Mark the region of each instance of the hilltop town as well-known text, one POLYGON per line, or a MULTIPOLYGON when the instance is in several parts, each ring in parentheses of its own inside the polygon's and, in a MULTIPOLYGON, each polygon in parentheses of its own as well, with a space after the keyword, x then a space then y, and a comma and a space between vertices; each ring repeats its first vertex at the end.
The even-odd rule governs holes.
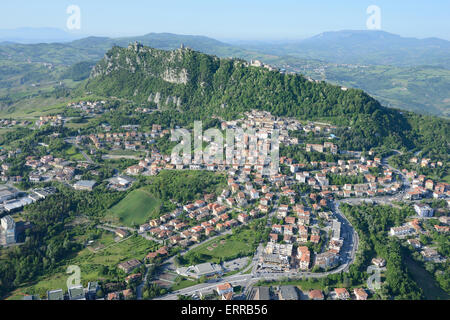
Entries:
MULTIPOLYGON (((366 151, 340 150, 338 146, 340 127, 321 122, 301 121, 291 118, 274 116, 268 112, 253 110, 232 121, 217 118, 217 129, 223 132, 240 128, 247 130, 231 151, 227 149, 222 160, 173 159, 167 146, 173 147, 170 137, 174 129, 158 123, 147 126, 136 124, 112 125, 104 121, 107 114, 115 111, 118 107, 104 100, 69 103, 61 114, 40 117, 33 126, 35 130, 50 130, 48 135, 38 142, 39 150, 29 153, 21 148, 10 147, 1 151, 1 179, 5 185, 0 192, 2 213, 1 244, 6 248, 26 244, 26 230, 34 227, 27 217, 36 202, 46 203, 53 195, 115 192, 117 200, 102 218, 93 220, 86 214, 70 223, 90 223, 93 231, 83 238, 82 246, 91 260, 113 249, 136 245, 140 249, 134 256, 119 250, 120 260, 101 275, 89 275, 88 283, 74 285, 68 288, 47 288, 46 292, 32 290, 23 293, 27 299, 71 300, 90 299, 229 299, 351 299, 364 300, 377 297, 377 293, 363 282, 355 280, 357 287, 337 281, 333 290, 317 289, 303 291, 287 283, 296 281, 316 283, 324 278, 331 279, 349 271, 361 252, 360 233, 353 221, 340 207, 351 205, 379 205, 405 210, 410 213, 401 224, 391 226, 384 236, 399 238, 403 244, 412 246, 427 262, 443 266, 449 257, 436 248, 439 240, 431 234, 449 234, 448 212, 450 191, 449 184, 418 172, 448 167, 441 159, 411 157, 405 167, 393 167, 390 159, 403 156, 404 152, 372 150, 366 151), (181 173, 186 180, 200 173, 220 177, 219 189, 199 192, 189 201, 159 199, 145 187, 154 184, 160 176, 174 178, 181 173), (64 131, 75 114, 91 120, 101 119, 100 125, 68 135, 64 131), (258 150, 272 150, 275 142, 280 151, 278 171, 273 171, 267 153, 258 153, 248 147, 253 138, 258 150), (18 174, 13 161, 19 154, 25 170, 18 174), (116 282, 107 276, 108 272, 116 274, 116 282), (436 212, 440 220, 432 219, 436 212)), ((203 137, 203 142, 216 151, 221 148, 216 141, 203 137)), ((131 112, 153 114, 156 110, 130 107, 131 112)), ((385 268, 384 258, 373 257, 372 265, 385 268)))

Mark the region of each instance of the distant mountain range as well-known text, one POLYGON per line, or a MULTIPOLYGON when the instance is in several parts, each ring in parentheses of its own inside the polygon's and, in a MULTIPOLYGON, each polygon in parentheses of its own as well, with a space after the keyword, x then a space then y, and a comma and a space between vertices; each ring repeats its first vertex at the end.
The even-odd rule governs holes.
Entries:
MULTIPOLYGON (((300 72, 315 79, 329 81, 345 86, 361 88, 390 107, 406 109, 421 113, 426 113, 449 117, 450 107, 450 41, 434 38, 424 39, 406 38, 381 31, 342 31, 338 32, 327 32, 301 41, 271 42, 241 42, 233 45, 203 36, 181 35, 166 33, 151 33, 142 36, 117 38, 99 37, 89 37, 62 43, 21 44, 8 42, 0 43, 0 94, 2 88, 12 88, 18 84, 35 83, 47 77, 57 80, 62 75, 43 75, 42 72, 53 72, 41 67, 44 62, 63 68, 69 68, 81 62, 90 62, 75 66, 79 72, 62 72, 63 75, 77 74, 75 78, 79 80, 87 75, 89 70, 83 69, 100 60, 109 49, 114 46, 126 47, 135 41, 154 48, 168 50, 179 48, 181 44, 198 51, 220 57, 234 57, 248 60, 257 59, 289 71, 300 72), (40 67, 30 68, 30 63, 40 67)), ((64 33, 51 29, 40 38, 59 35, 64 38, 64 33)))
POLYGON ((169 112, 175 117, 179 117, 182 125, 190 123, 194 120, 206 120, 216 115, 226 119, 233 119, 244 112, 255 108, 268 111, 275 115, 323 120, 351 128, 342 133, 346 137, 338 142, 341 148, 352 150, 370 149, 375 146, 389 146, 389 148, 413 148, 431 142, 444 150, 448 142, 446 138, 449 122, 444 120, 427 120, 414 114, 387 108, 361 90, 353 89, 342 90, 341 86, 334 86, 328 83, 311 81, 300 75, 291 75, 252 66, 246 61, 239 59, 223 59, 186 48, 168 51, 151 48, 135 43, 124 48, 114 47, 106 53, 103 59, 93 68, 89 80, 77 89, 77 94, 82 97, 89 92, 99 96, 112 96, 134 101, 135 103, 169 112), (429 126, 425 133, 424 126, 429 126))
POLYGON ((82 50, 87 53, 100 59, 103 54, 114 45, 123 47, 134 41, 160 49, 169 50, 179 47, 181 43, 195 50, 224 57, 229 56, 244 58, 256 56, 291 56, 304 59, 312 59, 344 64, 391 65, 408 67, 425 65, 434 66, 440 66, 450 69, 450 41, 434 38, 421 39, 413 38, 406 38, 383 31, 357 30, 330 32, 325 32, 307 39, 298 41, 275 42, 239 41, 237 45, 228 44, 205 36, 179 35, 168 33, 152 33, 142 36, 114 38, 102 37, 89 37, 85 38, 57 29, 47 28, 43 29, 23 28, 12 30, 0 30, 0 41, 2 46, 16 47, 21 45, 10 42, 31 44, 42 43, 41 46, 55 46, 55 42, 66 42, 68 46, 82 50))
POLYGON ((55 28, 37 28, 23 27, 25 28, 9 29, 0 29, 0 42, 18 43, 25 44, 47 43, 58 42, 68 42, 85 37, 87 36, 83 35, 67 32, 63 30, 55 28))
POLYGON ((255 44, 255 42, 240 42, 240 46, 253 49, 267 54, 284 55, 290 55, 306 59, 318 59, 334 63, 351 64, 384 65, 407 66, 407 67, 423 65, 441 66, 450 69, 450 41, 434 38, 420 39, 403 37, 382 31, 368 30, 360 31, 348 30, 335 32, 326 32, 307 39, 295 42, 289 42, 273 44, 269 43, 263 43, 255 44))
POLYGON ((247 58, 251 56, 251 52, 244 49, 221 42, 217 40, 202 36, 180 35, 165 33, 152 33, 142 36, 118 38, 98 37, 90 37, 79 39, 66 43, 50 43, 28 44, 13 43, 9 42, 0 43, 0 59, 6 58, 15 61, 23 61, 40 62, 69 65, 83 61, 99 61, 107 51, 113 46, 118 46, 125 47, 129 44, 137 41, 145 45, 160 49, 167 50, 178 48, 182 44, 195 50, 224 57, 231 56, 236 57, 247 58))

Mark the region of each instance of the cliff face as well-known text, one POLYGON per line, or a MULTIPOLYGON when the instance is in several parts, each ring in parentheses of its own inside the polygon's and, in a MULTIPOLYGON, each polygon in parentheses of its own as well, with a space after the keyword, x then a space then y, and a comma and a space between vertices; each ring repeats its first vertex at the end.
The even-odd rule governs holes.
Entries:
POLYGON ((409 130, 409 125, 403 115, 395 110, 384 108, 375 100, 362 91, 353 89, 343 91, 340 87, 324 83, 311 82, 300 75, 289 75, 259 67, 249 66, 247 62, 237 59, 221 59, 185 48, 169 51, 154 49, 136 43, 125 48, 113 47, 93 70, 84 89, 103 96, 114 96, 133 100, 139 103, 146 103, 165 110, 170 109, 193 114, 199 119, 209 118, 213 115, 231 118, 251 109, 260 109, 269 111, 276 115, 315 119, 328 119, 338 125, 352 127, 351 146, 355 143, 360 147, 373 146, 389 141, 398 146, 407 144, 403 130, 409 130))
POLYGON ((141 102, 153 103, 160 107, 174 107, 179 108, 185 100, 182 87, 187 86, 198 88, 206 88, 211 81, 213 72, 219 67, 220 59, 214 56, 208 56, 184 47, 171 51, 165 51, 143 46, 138 43, 133 43, 126 48, 114 47, 106 53, 104 57, 93 69, 90 76, 90 80, 87 86, 97 92, 101 91, 124 97, 132 98, 141 102))
POLYGON ((163 80, 171 83, 178 84, 187 84, 188 80, 188 73, 186 69, 182 69, 178 71, 176 70, 170 69, 166 69, 163 74, 162 77, 163 80))
MULTIPOLYGON (((188 48, 182 48, 172 51, 165 51, 143 46, 136 43, 125 48, 113 47, 110 51, 106 53, 102 61, 92 70, 91 77, 93 79, 104 76, 108 76, 114 72, 118 72, 123 71, 133 73, 139 73, 145 77, 150 77, 159 78, 167 82, 175 84, 187 84, 191 79, 191 74, 198 68, 197 61, 200 54, 188 48)), ((218 58, 212 56, 212 60, 219 62, 218 58)))

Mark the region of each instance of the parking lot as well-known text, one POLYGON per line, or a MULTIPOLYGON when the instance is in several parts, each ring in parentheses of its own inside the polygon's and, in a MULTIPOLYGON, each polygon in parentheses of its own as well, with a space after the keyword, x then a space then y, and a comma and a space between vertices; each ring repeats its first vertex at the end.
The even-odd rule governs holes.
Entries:
POLYGON ((240 258, 226 262, 223 263, 223 267, 225 268, 226 272, 230 272, 235 271, 242 269, 246 267, 248 263, 250 258, 246 257, 242 258, 240 258))

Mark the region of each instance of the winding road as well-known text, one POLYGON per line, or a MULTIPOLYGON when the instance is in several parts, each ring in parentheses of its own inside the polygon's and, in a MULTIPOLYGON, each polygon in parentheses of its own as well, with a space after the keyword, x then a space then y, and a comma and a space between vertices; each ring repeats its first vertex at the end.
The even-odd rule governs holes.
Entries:
POLYGON ((318 273, 293 271, 291 272, 269 273, 257 272, 257 267, 259 255, 262 251, 261 244, 250 265, 238 274, 207 282, 179 290, 173 292, 167 295, 154 299, 157 300, 178 300, 177 295, 184 295, 189 296, 199 292, 210 291, 215 289, 218 283, 228 282, 234 286, 240 285, 244 287, 244 294, 256 283, 261 280, 267 281, 270 280, 279 280, 287 278, 291 280, 297 280, 305 278, 322 278, 334 273, 346 272, 350 266, 354 261, 359 241, 358 235, 348 220, 339 209, 340 201, 336 201, 333 207, 333 211, 336 217, 341 223, 341 232, 344 238, 344 244, 340 256, 343 263, 335 269, 325 272, 318 273), (243 272, 248 271, 251 265, 252 271, 250 274, 243 274, 243 272))
MULTIPOLYGON (((214 290, 218 283, 222 283, 227 282, 235 286, 239 285, 244 287, 244 294, 248 293, 252 286, 261 280, 265 281, 286 279, 297 280, 311 278, 322 278, 332 274, 348 271, 350 266, 354 263, 359 244, 359 238, 357 233, 350 222, 340 210, 341 203, 356 204, 373 201, 390 203, 392 201, 402 199, 402 195, 410 189, 410 183, 401 171, 390 166, 387 161, 391 156, 382 160, 383 165, 399 175, 403 179, 404 190, 392 196, 383 196, 368 198, 352 198, 337 200, 333 201, 332 210, 335 217, 341 224, 341 234, 344 239, 344 244, 341 250, 340 258, 342 263, 335 269, 325 272, 318 273, 308 272, 296 272, 298 271, 274 273, 257 271, 258 259, 262 251, 262 246, 260 245, 249 267, 247 267, 238 274, 207 282, 179 290, 155 299, 156 300, 177 300, 179 295, 184 295, 189 296, 201 292, 214 290), (242 274, 248 271, 251 267, 251 274, 242 274)), ((274 209, 269 215, 268 221, 275 211, 274 209)))

